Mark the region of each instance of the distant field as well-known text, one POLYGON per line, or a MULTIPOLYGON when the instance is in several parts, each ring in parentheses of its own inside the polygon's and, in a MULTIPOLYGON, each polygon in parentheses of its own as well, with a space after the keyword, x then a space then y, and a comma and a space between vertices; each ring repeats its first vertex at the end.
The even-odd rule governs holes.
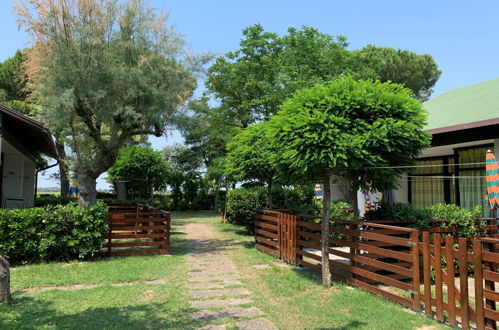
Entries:
POLYGON ((38 191, 37 194, 37 196, 45 195, 49 195, 58 196, 60 195, 60 192, 48 192, 38 191))

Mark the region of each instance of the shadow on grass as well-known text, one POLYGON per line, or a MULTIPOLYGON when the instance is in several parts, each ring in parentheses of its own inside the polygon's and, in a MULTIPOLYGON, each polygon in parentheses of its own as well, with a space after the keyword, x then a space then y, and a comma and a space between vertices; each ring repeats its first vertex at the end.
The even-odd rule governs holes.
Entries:
POLYGON ((176 328, 194 328, 197 324, 188 314, 192 311, 188 309, 179 309, 175 311, 175 317, 169 317, 164 315, 164 304, 150 303, 146 305, 117 307, 95 308, 87 309, 81 312, 64 314, 63 312, 56 310, 51 302, 33 297, 23 297, 15 299, 14 304, 7 306, 0 306, 0 313, 7 315, 11 312, 16 315, 10 319, 3 316, 0 319, 0 328, 4 330, 11 329, 38 329, 51 326, 57 329, 153 329, 163 328, 167 329, 176 328))
POLYGON ((340 328, 336 327, 328 328, 317 328, 317 330, 339 330, 354 329, 363 327, 367 325, 367 323, 359 321, 353 320, 355 321, 350 321, 349 323, 344 326, 343 326, 340 328))

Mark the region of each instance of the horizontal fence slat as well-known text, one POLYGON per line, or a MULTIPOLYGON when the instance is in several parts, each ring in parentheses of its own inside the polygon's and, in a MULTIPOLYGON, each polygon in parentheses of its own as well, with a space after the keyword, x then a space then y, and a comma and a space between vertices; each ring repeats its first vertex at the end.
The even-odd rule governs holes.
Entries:
POLYGON ((256 229, 255 232, 257 234, 265 236, 271 238, 278 239, 278 235, 279 234, 275 233, 261 229, 256 229))
POLYGON ((364 264, 376 267, 380 270, 385 270, 402 275, 410 277, 412 276, 412 269, 408 268, 404 268, 396 265, 384 262, 370 258, 367 258, 362 255, 353 254, 342 251, 335 250, 330 248, 330 254, 338 255, 338 256, 346 258, 356 262, 364 263, 364 264))
POLYGON ((256 242, 255 247, 263 251, 276 256, 279 256, 279 251, 277 250, 272 249, 261 244, 257 243, 256 242))
POLYGON ((271 221, 276 223, 278 222, 278 218, 275 216, 261 214, 256 216, 256 219, 260 220, 271 221))
POLYGON ((255 224, 258 228, 259 227, 270 229, 274 231, 278 231, 278 227, 277 225, 273 225, 268 223, 258 221, 257 220, 255 224))
POLYGON ((128 247, 147 246, 161 246, 168 245, 168 241, 164 240, 159 240, 161 241, 153 241, 133 242, 124 242, 112 243, 111 246, 114 247, 128 247))
POLYGON ((499 302, 499 292, 493 291, 486 289, 484 289, 483 292, 485 298, 488 299, 493 300, 497 302, 499 302))
POLYGON ((498 272, 494 272, 489 270, 483 270, 482 272, 484 280, 489 280, 495 282, 499 282, 499 274, 498 272))
POLYGON ((107 239, 111 238, 112 239, 124 239, 143 238, 162 238, 166 237, 166 233, 162 233, 142 234, 133 234, 127 233, 123 234, 119 233, 114 233, 110 235, 104 235, 104 238, 107 239))
POLYGON ((371 246, 367 244, 360 243, 342 240, 334 238, 330 238, 329 243, 345 246, 360 250, 376 253, 385 256, 383 257, 388 257, 406 261, 411 262, 412 260, 412 255, 408 253, 405 253, 397 251, 390 250, 382 248, 371 246))
MULTIPOLYGON (((169 253, 167 249, 147 249, 142 250, 132 250, 114 251, 110 252, 111 256, 116 256, 135 255, 143 255, 160 254, 164 254, 169 253)), ((109 253, 105 252, 104 255, 109 255, 109 253)))
POLYGON ((166 230, 170 229, 169 226, 165 225, 142 226, 136 226, 130 225, 132 226, 111 226, 111 228, 114 232, 114 230, 119 231, 142 230, 166 230))
POLYGON ((264 244, 276 247, 279 247, 279 242, 273 241, 271 239, 259 237, 256 237, 256 241, 260 243, 264 243, 264 244))

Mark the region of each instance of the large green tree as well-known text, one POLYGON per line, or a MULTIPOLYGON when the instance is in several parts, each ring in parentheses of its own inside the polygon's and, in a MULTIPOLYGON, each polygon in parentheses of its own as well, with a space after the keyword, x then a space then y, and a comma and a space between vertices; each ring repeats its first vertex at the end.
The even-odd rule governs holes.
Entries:
POLYGON ((22 51, 18 50, 13 57, 11 57, 0 63, 0 89, 4 92, 3 96, 6 101, 16 100, 19 101, 25 101, 29 94, 28 90, 26 88, 26 76, 23 67, 25 56, 22 51))
POLYGON ((433 87, 436 83, 441 75, 441 71, 431 55, 427 54, 417 54, 411 51, 407 50, 396 49, 388 47, 381 47, 369 45, 358 51, 354 51, 354 55, 359 56, 359 60, 373 71, 378 79, 383 82, 389 81, 402 84, 413 91, 414 97, 423 102, 428 100, 433 91, 433 87))
POLYGON ((17 4, 18 21, 25 26, 33 42, 33 47, 27 54, 27 62, 29 86, 46 111, 44 115, 53 132, 65 138, 74 160, 72 166, 77 175, 80 186, 80 205, 85 206, 96 202, 96 179, 114 164, 119 151, 124 146, 134 142, 134 137, 151 134, 160 135, 171 122, 177 110, 191 95, 196 86, 196 79, 194 75, 203 59, 193 60, 186 55, 183 42, 174 29, 166 24, 166 16, 149 7, 145 0, 131 0, 123 2, 116 0, 29 0, 17 4))
POLYGON ((236 135, 228 145, 228 152, 225 161, 225 167, 227 175, 237 181, 247 181, 256 180, 267 185, 268 193, 270 197, 272 186, 276 178, 277 170, 275 163, 275 156, 278 151, 273 139, 270 135, 271 134, 268 122, 263 122, 251 125, 236 135))
POLYGON ((273 33, 264 31, 263 27, 257 24, 243 30, 243 38, 240 44, 240 49, 218 58, 214 64, 209 68, 206 83, 208 93, 220 101, 219 114, 226 118, 226 124, 238 127, 244 128, 260 120, 265 120, 270 116, 275 114, 285 99, 298 89, 310 86, 317 82, 326 81, 345 73, 364 75, 363 68, 356 65, 357 57, 352 57, 346 48, 347 44, 344 37, 335 37, 322 33, 312 27, 304 27, 300 29, 289 28, 287 34, 283 36, 273 33))
POLYGON ((131 197, 141 199, 146 197, 152 199, 154 190, 161 190, 166 187, 166 183, 169 173, 168 163, 164 160, 160 151, 154 151, 151 147, 139 146, 129 146, 121 150, 117 159, 113 166, 108 171, 110 180, 115 181, 126 181, 127 194, 131 197))
MULTIPOLYGON (((429 144, 430 135, 423 130, 427 116, 420 102, 412 97, 412 91, 397 84, 366 80, 356 80, 350 77, 344 77, 324 85, 319 85, 299 91, 284 103, 281 110, 271 121, 274 137, 281 152, 279 159, 286 165, 283 175, 292 176, 301 181, 305 179, 322 179, 324 186, 322 232, 322 265, 323 283, 330 286, 329 254, 328 250, 329 226, 329 208, 331 196, 330 187, 333 178, 346 180, 351 187, 350 191, 357 192, 360 187, 372 190, 383 190, 396 187, 400 174, 405 170, 399 167, 389 168, 395 166, 412 165, 415 157, 429 144)), ((352 197, 352 204, 356 205, 356 192, 352 197)))

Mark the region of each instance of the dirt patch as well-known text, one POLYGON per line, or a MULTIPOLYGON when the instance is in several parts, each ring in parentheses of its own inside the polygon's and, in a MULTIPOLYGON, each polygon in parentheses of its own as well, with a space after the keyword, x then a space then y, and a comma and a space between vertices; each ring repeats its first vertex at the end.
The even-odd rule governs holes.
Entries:
POLYGON ((242 321, 238 322, 237 325, 238 329, 243 330, 253 330, 257 329, 262 330, 266 330, 277 329, 271 322, 264 318, 258 318, 260 319, 255 319, 242 321))
MULTIPOLYGON (((60 290, 64 291, 77 290, 87 290, 96 288, 104 286, 104 284, 75 284, 77 285, 65 286, 46 286, 40 287, 28 288, 21 290, 15 291, 14 294, 34 293, 43 292, 53 290, 60 290)), ((144 281, 126 282, 122 282, 110 284, 110 286, 116 287, 131 286, 140 284, 153 285, 159 285, 166 284, 166 279, 156 279, 158 280, 144 281)))
POLYGON ((150 290, 147 290, 143 292, 142 295, 137 298, 136 301, 141 302, 148 301, 152 299, 154 295, 154 291, 150 290))
POLYGON ((260 315, 262 314, 262 311, 255 307, 228 307, 220 311, 204 310, 192 313, 192 318, 196 320, 203 321, 211 321, 227 317, 250 317, 260 315))

